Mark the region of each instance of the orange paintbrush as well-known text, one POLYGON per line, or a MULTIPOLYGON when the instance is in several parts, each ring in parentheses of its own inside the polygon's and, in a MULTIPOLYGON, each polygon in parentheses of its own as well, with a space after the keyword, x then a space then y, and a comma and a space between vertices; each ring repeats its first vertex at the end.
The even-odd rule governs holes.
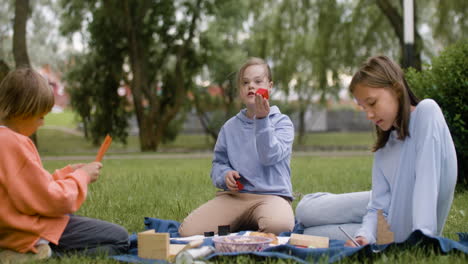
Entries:
POLYGON ((111 144, 112 140, 112 138, 107 134, 99 150, 95 161, 100 162, 101 162, 103 157, 111 144))

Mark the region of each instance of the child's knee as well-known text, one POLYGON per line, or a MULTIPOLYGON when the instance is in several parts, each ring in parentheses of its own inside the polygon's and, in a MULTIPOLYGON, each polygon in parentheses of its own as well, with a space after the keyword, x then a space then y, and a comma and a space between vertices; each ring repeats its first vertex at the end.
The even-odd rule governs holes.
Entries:
POLYGON ((259 225, 259 231, 269 233, 273 233, 277 235, 283 232, 290 232, 293 230, 294 226, 294 220, 293 218, 291 219, 264 219, 261 224, 260 222, 259 225))
POLYGON ((114 223, 112 238, 112 243, 110 243, 113 248, 114 252, 114 254, 124 253, 128 251, 130 244, 128 233, 128 231, 123 227, 119 225, 115 224, 114 223))
POLYGON ((311 193, 303 197, 299 202, 296 207, 296 217, 300 223, 308 223, 323 213, 323 208, 326 203, 326 197, 333 194, 327 193, 311 193))
POLYGON ((185 221, 180 225, 180 226, 178 230, 180 236, 182 237, 186 237, 200 234, 201 233, 197 230, 196 225, 191 225, 189 222, 185 221))
POLYGON ((128 232, 125 228, 121 226, 116 224, 114 230, 114 234, 115 240, 121 243, 126 242, 128 242, 128 232))

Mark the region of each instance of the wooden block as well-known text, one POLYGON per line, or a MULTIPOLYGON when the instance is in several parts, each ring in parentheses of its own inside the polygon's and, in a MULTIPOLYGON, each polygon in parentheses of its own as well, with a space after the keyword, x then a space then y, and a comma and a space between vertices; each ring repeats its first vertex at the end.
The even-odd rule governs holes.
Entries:
POLYGON ((290 241, 288 242, 292 245, 308 247, 311 246, 317 248, 328 248, 329 246, 329 238, 327 237, 314 236, 310 235, 295 234, 291 234, 290 241))
POLYGON ((162 259, 166 260, 169 259, 169 233, 156 233, 155 230, 148 230, 143 232, 138 233, 138 256, 142 258, 153 259, 162 259))
POLYGON ((377 239, 376 244, 378 245, 389 244, 393 242, 394 242, 394 235, 392 231, 390 231, 390 227, 385 218, 383 215, 383 212, 380 208, 377 213, 377 239))
POLYGON ((186 245, 184 244, 170 244, 169 247, 169 260, 173 260, 177 254, 186 248, 186 245))

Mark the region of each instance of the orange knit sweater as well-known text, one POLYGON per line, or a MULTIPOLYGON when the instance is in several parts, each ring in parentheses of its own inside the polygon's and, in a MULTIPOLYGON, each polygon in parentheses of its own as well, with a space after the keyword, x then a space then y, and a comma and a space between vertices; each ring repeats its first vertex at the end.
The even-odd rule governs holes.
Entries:
POLYGON ((34 245, 41 237, 57 245, 69 219, 68 214, 75 212, 85 200, 87 192, 87 186, 91 180, 86 172, 80 169, 73 171, 72 167, 68 166, 56 171, 52 175, 44 169, 38 153, 32 141, 27 137, 17 133, 5 127, 0 127, 0 248, 8 248, 22 253, 30 251, 36 252, 34 245))

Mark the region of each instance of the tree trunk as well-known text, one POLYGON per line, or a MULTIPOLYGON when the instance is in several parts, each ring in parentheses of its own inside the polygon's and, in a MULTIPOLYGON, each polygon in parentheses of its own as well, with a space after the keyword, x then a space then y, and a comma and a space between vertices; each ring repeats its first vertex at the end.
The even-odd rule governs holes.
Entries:
POLYGON ((301 106, 300 109, 299 113, 299 117, 298 140, 299 145, 303 145, 305 134, 305 113, 307 108, 301 106))
POLYGON ((3 59, 0 59, 0 84, 3 79, 8 73, 10 69, 9 67, 3 59))
MULTIPOLYGON (((129 1, 125 1, 125 7, 126 31, 129 44, 130 54, 130 63, 133 76, 131 87, 138 124, 139 129, 140 147, 142 151, 156 151, 168 125, 176 116, 182 106, 186 96, 186 85, 185 68, 186 54, 193 39, 197 21, 199 17, 199 10, 193 16, 192 21, 189 29, 188 36, 178 48, 176 55, 175 73, 171 76, 176 90, 167 97, 174 96, 174 100, 167 100, 164 94, 160 96, 157 93, 155 84, 151 84, 148 70, 149 58, 148 46, 143 43, 142 34, 139 34, 142 27, 140 25, 143 23, 144 15, 137 12, 130 12, 131 7, 129 1), (165 101, 172 101, 166 104, 165 101)), ((198 0, 196 7, 200 7, 202 0, 198 0)), ((139 10, 145 11, 145 8, 139 10)))
MULTIPOLYGON (((27 49, 26 35, 27 21, 29 17, 30 13, 30 9, 29 0, 15 0, 15 15, 13 29, 13 52, 16 68, 25 67, 31 67, 27 49)), ((38 142, 36 133, 30 136, 30 137, 38 149, 38 142)))
POLYGON ((205 134, 207 134, 213 138, 214 142, 216 142, 218 135, 218 131, 213 127, 209 127, 210 121, 206 111, 204 111, 200 105, 200 101, 199 97, 195 92, 194 95, 194 102, 197 116, 205 132, 205 134))
MULTIPOLYGON (((389 0, 377 0, 377 5, 383 14, 387 17, 399 41, 401 49, 400 48, 403 59, 405 46, 404 39, 404 33, 403 31, 404 27, 403 20, 403 16, 399 14, 398 10, 391 4, 389 0)), ((414 63, 414 68, 420 71, 421 69, 421 57, 422 43, 422 39, 417 29, 416 24, 416 15, 415 17, 414 29, 415 39, 413 56, 412 60, 414 63)), ((416 4, 414 8, 416 14, 416 4)), ((399 64, 403 65, 402 63, 399 64)))
POLYGON ((141 19, 137 14, 133 14, 130 10, 130 5, 128 1, 125 1, 125 8, 126 30, 129 45, 129 54, 131 69, 133 76, 131 83, 131 88, 139 131, 140 151, 154 151, 158 148, 154 139, 155 133, 155 118, 153 109, 147 110, 147 107, 158 108, 150 102, 150 99, 144 96, 144 92, 149 90, 149 80, 147 72, 147 47, 144 47, 139 40, 138 32, 141 19))
POLYGON ((16 68, 23 67, 30 67, 30 63, 28 54, 27 50, 26 35, 26 30, 27 22, 29 15, 30 11, 29 0, 16 0, 15 5, 14 31, 13 36, 13 52, 16 65, 16 68))

